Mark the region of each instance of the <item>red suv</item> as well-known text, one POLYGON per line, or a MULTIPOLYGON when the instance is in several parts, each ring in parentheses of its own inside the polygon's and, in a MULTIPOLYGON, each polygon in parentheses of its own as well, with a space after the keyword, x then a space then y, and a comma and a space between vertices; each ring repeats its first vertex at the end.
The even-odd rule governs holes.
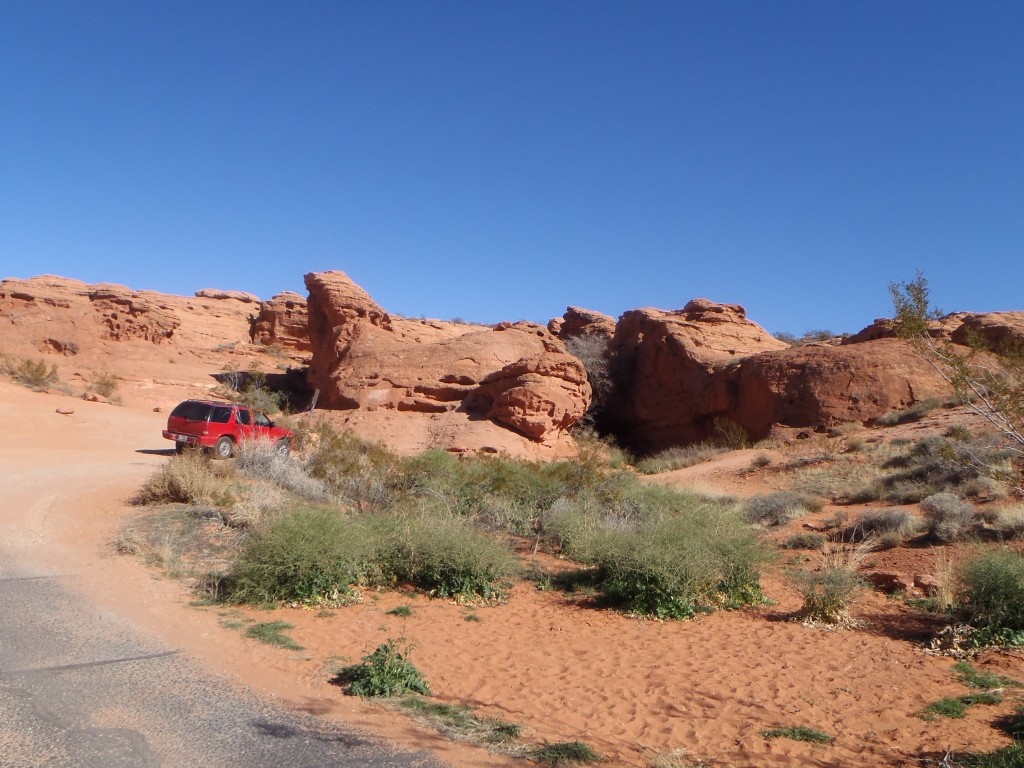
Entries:
POLYGON ((276 425, 264 414, 241 404, 226 402, 187 400, 177 405, 169 415, 167 429, 163 431, 163 437, 176 442, 176 450, 180 453, 188 446, 211 450, 216 458, 226 459, 234 455, 235 447, 242 441, 257 439, 267 439, 275 443, 279 452, 288 455, 294 432, 276 425))

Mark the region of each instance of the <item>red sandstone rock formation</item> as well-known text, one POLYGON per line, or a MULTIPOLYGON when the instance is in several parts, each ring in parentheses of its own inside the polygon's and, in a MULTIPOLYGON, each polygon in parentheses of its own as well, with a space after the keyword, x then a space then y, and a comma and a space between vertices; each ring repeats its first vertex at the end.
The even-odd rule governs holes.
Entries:
POLYGON ((884 338, 845 346, 808 346, 764 353, 745 359, 734 372, 727 372, 727 390, 733 393, 734 404, 723 412, 745 428, 753 439, 764 437, 775 423, 791 427, 823 428, 842 422, 868 422, 893 409, 901 409, 928 398, 950 396, 950 389, 932 367, 906 343, 897 339, 884 338))
POLYGON ((627 443, 641 450, 652 450, 701 439, 709 434, 713 415, 730 412, 733 402, 718 372, 754 354, 788 348, 785 343, 774 338, 765 329, 749 320, 743 307, 731 304, 718 304, 702 298, 688 303, 682 310, 668 311, 647 308, 626 312, 619 321, 611 346, 619 376, 619 386, 614 402, 619 430, 627 443))
POLYGON ((283 292, 260 304, 260 310, 254 321, 251 333, 253 340, 265 345, 279 344, 285 347, 308 353, 312 348, 309 340, 307 299, 293 292, 283 292))
MULTIPOLYGON (((393 318, 342 272, 307 274, 309 333, 313 354, 309 375, 310 384, 321 391, 320 403, 329 408, 359 411, 359 416, 347 422, 367 433, 373 413, 383 425, 394 424, 394 414, 409 414, 407 444, 396 447, 411 449, 433 446, 462 450, 504 450, 522 455, 537 453, 523 442, 524 437, 545 448, 568 452, 572 444, 565 431, 583 415, 591 397, 582 363, 566 353, 560 342, 543 327, 532 323, 503 323, 493 327, 393 318)), ((382 427, 381 436, 394 444, 394 435, 382 427)))
POLYGON ((564 341, 570 338, 585 336, 598 336, 610 340, 614 334, 616 327, 615 319, 607 315, 578 307, 570 306, 562 317, 550 319, 547 327, 549 331, 564 341))

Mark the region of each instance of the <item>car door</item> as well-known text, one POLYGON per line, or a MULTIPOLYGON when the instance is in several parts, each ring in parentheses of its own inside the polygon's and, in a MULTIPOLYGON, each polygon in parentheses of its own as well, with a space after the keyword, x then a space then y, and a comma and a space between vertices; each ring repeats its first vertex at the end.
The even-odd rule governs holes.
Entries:
POLYGON ((237 437, 239 442, 250 440, 258 436, 258 432, 254 422, 254 416, 253 412, 250 408, 243 406, 238 406, 235 411, 237 437))

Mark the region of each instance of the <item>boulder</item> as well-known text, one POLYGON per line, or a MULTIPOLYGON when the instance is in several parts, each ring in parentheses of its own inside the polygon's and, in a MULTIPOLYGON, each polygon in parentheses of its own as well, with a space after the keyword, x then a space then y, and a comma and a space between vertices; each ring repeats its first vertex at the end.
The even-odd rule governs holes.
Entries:
POLYGON ((311 345, 309 340, 307 299, 293 292, 283 292, 276 295, 269 300, 261 303, 259 313, 254 319, 251 334, 252 340, 265 345, 276 344, 303 352, 311 352, 311 345))
POLYGON ((724 389, 734 394, 735 401, 726 410, 728 416, 746 429, 751 437, 757 439, 766 435, 775 423, 790 427, 823 429, 844 422, 868 422, 893 409, 902 409, 929 398, 950 396, 950 389, 934 369, 905 342, 898 339, 884 338, 852 345, 799 347, 763 353, 746 359, 730 373, 724 389))
MULTIPOLYGON (((309 339, 312 350, 309 384, 320 391, 319 405, 331 409, 381 415, 380 424, 393 424, 394 413, 412 414, 431 423, 409 430, 425 437, 403 447, 414 450, 432 446, 452 449, 478 450, 493 443, 512 453, 536 455, 535 446, 567 452, 573 444, 565 431, 584 414, 591 396, 582 364, 543 326, 524 322, 486 326, 393 318, 343 272, 307 274, 309 339), (491 425, 488 429, 514 433, 519 438, 510 442, 504 434, 491 439, 480 430, 481 422, 491 425)), ((345 423, 362 426, 364 434, 370 417, 362 417, 345 423)))

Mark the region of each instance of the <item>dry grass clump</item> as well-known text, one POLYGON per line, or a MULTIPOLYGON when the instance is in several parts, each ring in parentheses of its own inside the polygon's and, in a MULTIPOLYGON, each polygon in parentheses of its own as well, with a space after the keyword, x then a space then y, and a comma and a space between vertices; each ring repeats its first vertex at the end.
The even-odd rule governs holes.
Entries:
POLYGON ((1010 506, 1001 507, 995 510, 992 523, 995 530, 999 532, 1004 538, 1017 539, 1024 537, 1024 505, 1018 504, 1010 506))
POLYGON ((916 534, 921 528, 921 523, 909 510, 893 508, 867 510, 858 519, 854 526, 854 530, 859 537, 894 535, 902 539, 916 534))
POLYGON ((139 504, 168 503, 180 503, 196 505, 208 505, 229 506, 234 501, 228 488, 226 473, 215 469, 209 458, 197 452, 189 451, 182 454, 174 456, 145 482, 135 497, 135 502, 139 504))
POLYGON ((820 499, 809 495, 796 493, 788 491, 781 491, 766 495, 751 497, 743 505, 744 514, 749 522, 773 526, 781 525, 795 518, 808 513, 821 511, 823 504, 820 499))
POLYGON ((728 451, 727 447, 721 445, 705 442, 683 446, 676 446, 669 448, 638 461, 635 466, 638 472, 650 475, 685 468, 706 462, 728 451))
POLYGON ((897 410, 891 411, 875 419, 875 424, 882 426, 892 426, 921 420, 927 414, 943 405, 943 400, 935 398, 931 398, 919 402, 904 410, 897 410))
POLYGON ((794 534, 779 545, 784 549, 805 550, 821 550, 827 542, 827 538, 823 534, 815 532, 801 532, 803 533, 794 534))
POLYGON ((939 493, 928 497, 922 501, 920 506, 925 519, 928 534, 934 539, 942 543, 951 543, 965 538, 971 531, 976 521, 974 506, 952 493, 939 493))
POLYGON ((275 442, 270 440, 254 440, 241 443, 237 450, 237 466, 242 473, 251 478, 265 481, 310 501, 318 502, 327 501, 330 497, 328 489, 324 482, 309 475, 297 459, 289 455, 284 455, 275 442))

